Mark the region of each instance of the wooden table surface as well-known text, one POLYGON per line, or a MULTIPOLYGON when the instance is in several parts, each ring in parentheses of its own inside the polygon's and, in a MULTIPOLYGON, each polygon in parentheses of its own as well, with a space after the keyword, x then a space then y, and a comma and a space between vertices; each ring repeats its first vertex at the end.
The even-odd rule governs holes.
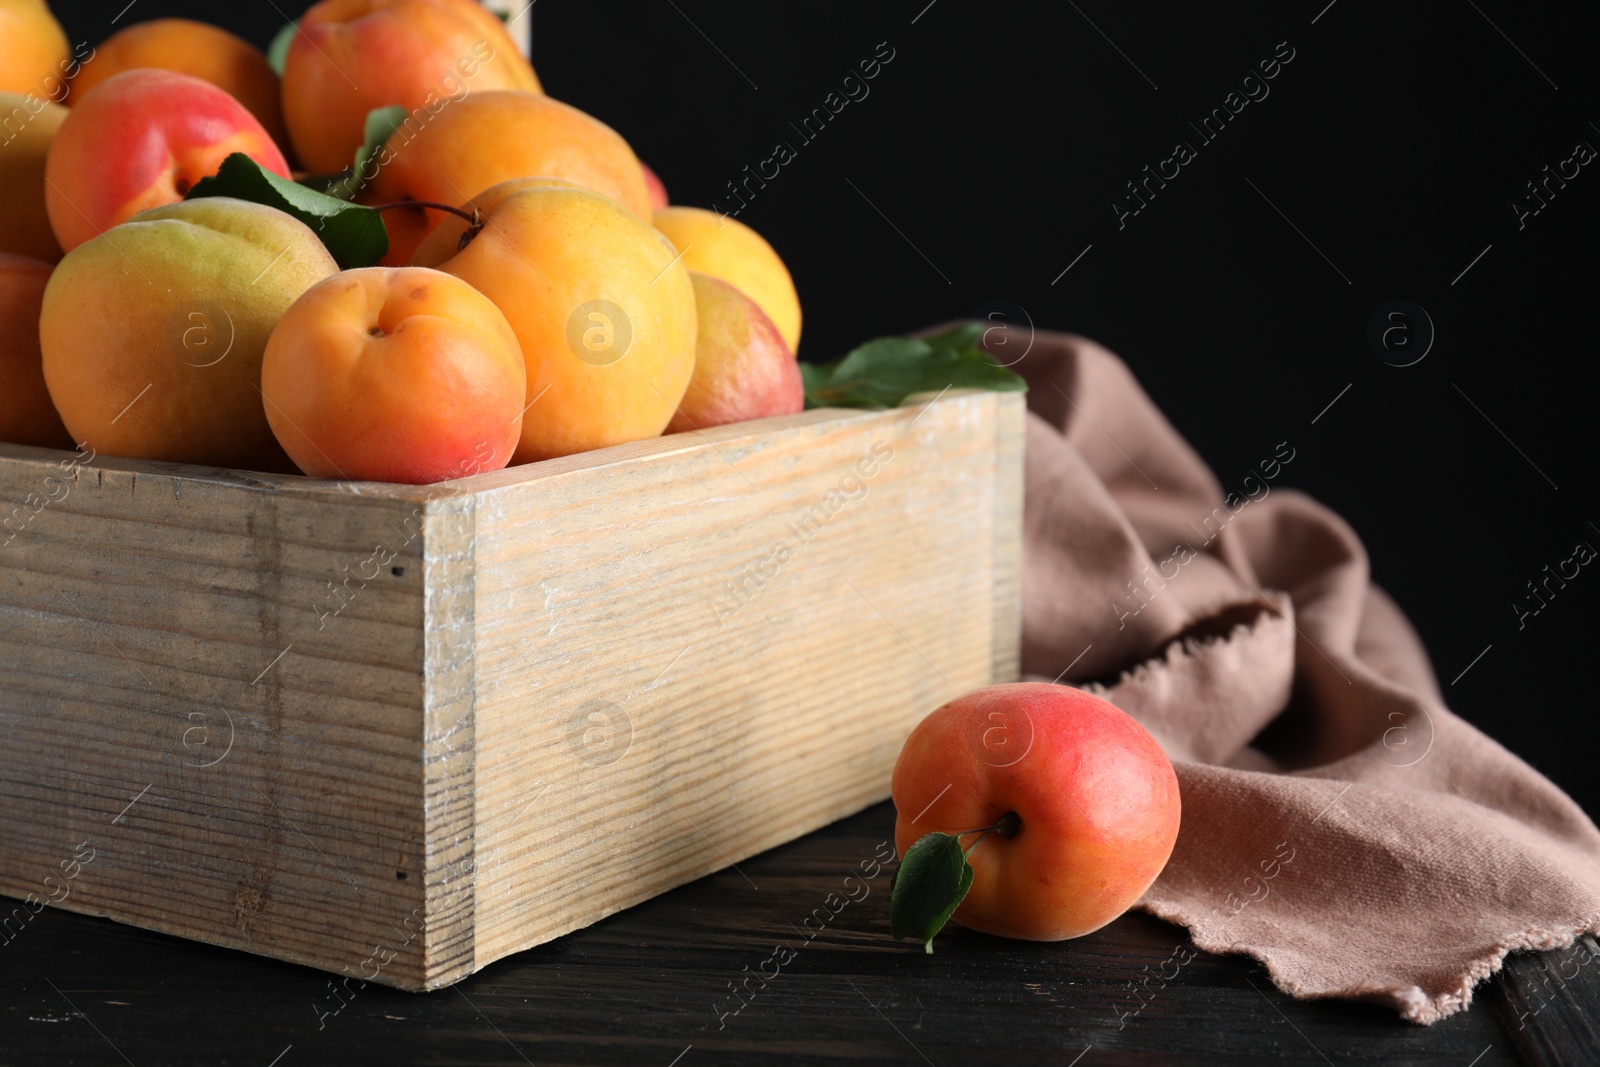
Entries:
POLYGON ((933 956, 887 937, 889 866, 841 905, 845 876, 888 846, 894 811, 885 804, 552 943, 501 961, 451 989, 417 996, 370 985, 336 1000, 327 974, 48 908, 0 950, 0 1064, 245 1065, 287 1067, 315 1064, 626 1064, 630 1067, 881 1062, 1024 1065, 1328 1063, 1490 1065, 1600 1062, 1593 1012, 1600 1004, 1596 970, 1559 953, 1520 956, 1478 993, 1472 1009, 1430 1028, 1407 1024, 1386 1008, 1343 1002, 1296 1002, 1275 989, 1260 966, 1244 958, 1197 954, 1140 1007, 1130 983, 1193 952, 1181 928, 1135 913, 1086 938, 1055 944, 1016 943, 949 927, 933 956), (800 925, 816 908, 828 923, 808 941, 800 925), (750 992, 736 1000, 730 989, 741 981, 750 992))

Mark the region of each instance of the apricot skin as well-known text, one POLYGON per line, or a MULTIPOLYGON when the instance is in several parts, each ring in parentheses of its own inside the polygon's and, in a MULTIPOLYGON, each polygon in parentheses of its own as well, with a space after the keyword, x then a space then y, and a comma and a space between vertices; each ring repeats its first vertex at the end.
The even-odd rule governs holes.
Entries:
POLYGON ((143 210, 179 201, 191 186, 215 172, 229 154, 242 151, 273 172, 288 178, 289 166, 267 132, 242 104, 214 85, 186 74, 139 67, 111 77, 78 100, 57 132, 46 163, 46 204, 53 232, 64 250, 70 250, 143 210))
POLYGON ((683 254, 683 262, 690 271, 710 275, 734 285, 761 306, 777 327, 791 350, 797 353, 801 330, 801 308, 789 271, 772 247, 757 232, 734 218, 700 208, 673 206, 654 211, 652 222, 683 254))
POLYGON ((34 96, 0 93, 0 205, 0 251, 52 262, 59 260, 62 251, 51 229, 45 201, 45 180, 46 160, 56 132, 69 113, 66 108, 34 96))
POLYGON ((351 269, 315 285, 293 304, 271 335, 263 358, 262 389, 267 417, 279 441, 302 472, 312 476, 422 484, 504 468, 519 441, 526 383, 524 363, 514 332, 492 302, 460 279, 425 267, 351 269))
POLYGON ((0 440, 41 447, 70 448, 73 443, 51 401, 43 375, 38 325, 44 292, 53 268, 51 264, 21 256, 0 253, 0 440))
POLYGON ((457 219, 435 231, 417 252, 414 263, 437 268, 467 281, 495 302, 515 330, 527 368, 527 408, 514 464, 555 457, 659 435, 665 429, 688 385, 695 363, 696 315, 693 286, 670 244, 646 223, 607 196, 566 183, 524 179, 486 192, 472 204, 483 208, 486 224, 462 251, 456 251, 462 227, 457 219))
POLYGON ((287 146, 287 131, 282 118, 279 80, 259 48, 219 27, 184 18, 163 18, 128 25, 97 45, 93 61, 83 64, 71 82, 71 103, 114 75, 140 67, 164 69, 200 78, 232 95, 254 115, 280 148, 287 146))
POLYGON ((724 281, 691 272, 696 298, 697 336, 695 369, 688 388, 666 431, 672 433, 800 412, 804 406, 804 385, 797 361, 772 322, 754 301, 724 281))
POLYGON ((70 67, 70 51, 64 32, 43 0, 0 0, 0 91, 56 95, 51 88, 53 82, 70 67))
POLYGON ((1061 684, 1017 683, 978 689, 934 710, 912 731, 895 766, 891 789, 897 812, 896 844, 901 855, 928 832, 955 833, 994 825, 1010 811, 1020 817, 1020 829, 1010 838, 991 832, 968 856, 975 873, 970 892, 953 917, 964 926, 1009 938, 1048 941, 1082 936, 1107 924, 1136 902, 1163 869, 1178 836, 1181 808, 1176 775, 1158 743, 1132 717, 1097 697, 1061 684))
MULTIPOLYGON (((364 200, 373 204, 412 200, 458 205, 501 182, 536 175, 560 178, 611 197, 644 220, 649 218, 649 195, 639 162, 626 142, 611 129, 580 110, 544 96, 513 92, 476 92, 459 102, 451 103, 414 132, 403 127, 390 139, 364 200)), ((391 232, 391 262, 408 262, 421 241, 446 215, 442 212, 418 209, 386 210, 384 219, 391 232)))
POLYGON ((311 285, 337 272, 337 265, 312 230, 294 218, 271 207, 220 197, 176 203, 149 210, 66 254, 46 288, 39 324, 44 374, 51 396, 74 440, 87 443, 101 454, 259 470, 289 470, 289 462, 270 431, 260 394, 261 358, 269 336, 290 305, 311 285))
MULTIPOLYGON (((350 165, 355 151, 362 143, 366 116, 375 108, 400 105, 425 121, 439 109, 447 110, 472 95, 493 90, 541 91, 536 75, 499 20, 474 0, 322 0, 303 14, 285 62, 281 102, 294 148, 303 166, 314 172, 332 173, 350 165)), ((455 203, 480 190, 481 185, 450 199, 455 203)))

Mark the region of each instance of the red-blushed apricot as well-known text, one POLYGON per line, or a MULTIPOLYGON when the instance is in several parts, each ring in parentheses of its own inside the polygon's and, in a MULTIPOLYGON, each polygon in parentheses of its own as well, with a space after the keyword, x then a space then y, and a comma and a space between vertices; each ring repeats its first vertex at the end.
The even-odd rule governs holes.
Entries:
POLYGON ((58 130, 46 163, 46 204, 53 232, 66 252, 143 210, 179 201, 196 182, 215 173, 226 156, 241 151, 281 177, 289 177, 288 164, 268 133, 243 105, 218 87, 191 75, 141 67, 115 75, 78 99, 58 130))
POLYGON ((664 430, 687 387, 695 362, 696 316, 693 286, 670 244, 648 224, 610 198, 590 190, 545 179, 524 179, 489 189, 469 204, 481 210, 485 225, 461 247, 467 224, 452 215, 418 249, 414 262, 456 275, 490 297, 506 316, 518 338, 527 368, 527 396, 520 443, 512 463, 549 458, 655 436, 664 430))
POLYGON ((645 180, 650 208, 652 212, 669 206, 669 197, 664 184, 654 170, 641 161, 641 167, 645 180))
POLYGON ((38 326, 44 292, 53 269, 51 264, 22 256, 0 253, 0 440, 43 447, 69 448, 73 443, 51 401, 43 375, 38 326))
MULTIPOLYGON (((484 92, 449 105, 423 126, 398 130, 378 156, 376 174, 360 199, 370 204, 421 201, 458 205, 500 182, 531 176, 554 176, 609 196, 642 218, 649 219, 649 201, 642 170, 630 147, 617 133, 584 112, 545 96, 518 92, 484 92)), ((384 212, 391 236, 390 262, 408 262, 423 237, 446 217, 443 211, 404 209, 384 212)))
POLYGON ((260 470, 288 470, 290 462, 276 442, 263 411, 260 390, 262 355, 271 332, 291 305, 309 286, 337 272, 338 266, 314 232, 292 216, 270 207, 222 197, 172 203, 144 212, 69 251, 50 278, 38 324, 45 378, 53 402, 74 439, 102 454, 260 470))
POLYGON ((279 79, 260 50, 245 40, 217 26, 182 18, 161 18, 125 26, 97 46, 92 61, 83 64, 71 82, 70 104, 116 74, 140 67, 164 69, 200 78, 232 95, 254 115, 280 148, 287 146, 287 130, 282 120, 279 79))
POLYGON ((773 321, 792 351, 797 352, 801 329, 801 311, 797 292, 785 264, 767 241, 745 224, 729 216, 700 208, 672 206, 654 211, 652 223, 670 239, 683 256, 683 262, 690 271, 709 275, 730 283, 757 302, 773 321))
POLYGON ((1136 721, 1107 701, 1070 687, 1042 682, 991 686, 964 695, 934 710, 911 732, 896 764, 891 787, 897 813, 896 844, 901 856, 921 837, 936 830, 952 835, 1001 824, 1007 831, 988 833, 967 856, 975 874, 970 891, 952 918, 969 928, 1022 940, 1057 940, 1081 936, 1105 925, 1135 903, 1163 869, 1178 837, 1181 809, 1177 778, 1160 745, 1136 721))
POLYGON ((55 262, 63 255, 50 226, 45 201, 45 178, 46 160, 56 132, 69 113, 66 108, 33 95, 0 93, 0 206, 0 251, 55 262))
POLYGON ((670 433, 800 412, 804 407, 804 386, 798 362, 771 321, 755 302, 727 283, 706 275, 690 272, 696 298, 697 336, 695 369, 689 385, 666 431, 670 433))
POLYGON ((318 477, 425 484, 505 467, 520 438, 527 375, 516 335, 497 306, 467 283, 440 271, 417 267, 375 268, 345 271, 310 288, 286 313, 268 341, 262 369, 262 390, 267 418, 284 449, 305 474, 318 477))
MULTIPOLYGON (((294 148, 302 164, 314 172, 332 173, 348 166, 363 140, 367 113, 379 107, 402 106, 412 114, 408 122, 423 124, 472 95, 493 90, 541 91, 537 77, 498 18, 474 0, 321 0, 303 14, 285 60, 282 103, 294 148)), ((490 183, 486 182, 449 200, 456 203, 490 183)))

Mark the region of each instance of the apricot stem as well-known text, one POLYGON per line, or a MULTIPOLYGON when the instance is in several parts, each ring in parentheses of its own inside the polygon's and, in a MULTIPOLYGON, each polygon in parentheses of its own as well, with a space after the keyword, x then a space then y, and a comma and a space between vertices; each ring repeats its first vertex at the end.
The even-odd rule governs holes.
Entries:
POLYGON ((458 251, 464 249, 484 227, 485 221, 480 210, 474 206, 470 212, 465 209, 437 202, 421 201, 400 201, 370 206, 370 210, 377 212, 398 208, 434 209, 455 215, 469 223, 469 227, 463 234, 458 244, 458 251))
POLYGON ((978 840, 965 850, 964 855, 969 855, 985 837, 992 833, 997 833, 1008 839, 1013 838, 1020 829, 1021 823, 1020 817, 1013 811, 1008 811, 1003 815, 991 826, 959 832, 955 835, 956 839, 973 834, 979 834, 978 840))

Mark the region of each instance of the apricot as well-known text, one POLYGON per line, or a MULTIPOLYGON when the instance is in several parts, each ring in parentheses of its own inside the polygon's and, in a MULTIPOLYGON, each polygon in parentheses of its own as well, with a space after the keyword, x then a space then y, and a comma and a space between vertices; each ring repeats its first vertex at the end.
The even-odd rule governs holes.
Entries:
POLYGON ((690 272, 696 300, 697 335, 695 368, 690 383, 666 431, 671 433, 799 412, 804 408, 804 386, 797 360, 767 315, 747 296, 722 280, 690 272))
POLYGON ((646 185, 649 205, 652 212, 668 206, 669 198, 667 191, 662 181, 655 171, 641 161, 641 167, 646 185))
MULTIPOLYGON (((479 92, 447 107, 423 126, 398 130, 379 155, 377 172, 362 199, 373 204, 412 200, 457 205, 498 183, 528 176, 554 176, 607 195, 643 219, 649 218, 648 194, 640 164, 627 143, 611 129, 580 110, 545 96, 518 92, 479 92)), ((407 262, 423 238, 444 218, 445 212, 419 209, 399 209, 384 212, 391 239, 390 262, 407 262)))
POLYGON ((451 275, 421 267, 375 268, 345 271, 310 288, 289 309, 268 340, 262 367, 262 392, 268 422, 291 459, 308 476, 422 484, 505 467, 519 442, 527 376, 515 333, 497 307, 469 284, 451 275))
POLYGON ((104 454, 262 470, 286 469, 289 463, 268 425, 260 393, 262 355, 272 331, 295 300, 313 284, 337 272, 337 265, 313 231, 292 216, 262 205, 221 197, 174 203, 149 210, 67 252, 46 287, 39 323, 44 375, 50 395, 73 438, 104 454))
MULTIPOLYGON (((406 107, 416 125, 424 125, 471 94, 493 90, 541 91, 538 79, 498 18, 473 0, 321 0, 303 14, 285 60, 282 103, 293 146, 302 164, 314 172, 334 172, 349 166, 357 148, 363 143, 366 117, 372 109, 396 105, 406 107)), ((492 183, 486 182, 450 199, 454 203, 492 183)))
POLYGON ((683 254, 683 262, 689 270, 719 278, 735 286, 756 301, 772 320, 793 352, 797 352, 801 329, 801 310, 795 287, 786 266, 769 244, 750 227, 728 216, 700 208, 672 206, 655 211, 651 221, 683 254))
POLYGON ((61 99, 53 87, 72 64, 72 55, 64 32, 44 0, 0 0, 0 92, 42 93, 57 100, 61 99))
POLYGON ((516 334, 526 365, 526 409, 513 464, 549 458, 658 435, 665 429, 688 385, 695 363, 696 317, 693 285, 670 243, 636 215, 602 194, 564 182, 527 178, 487 190, 468 205, 480 209, 486 224, 469 237, 464 222, 452 216, 432 233, 415 254, 416 265, 436 267, 470 283, 500 307, 516 334))
POLYGON ((0 205, 0 251, 53 262, 61 257, 62 251, 51 229, 45 203, 45 181, 46 159, 55 134, 68 113, 67 109, 33 94, 0 93, 0 205))
POLYGON ((963 837, 974 874, 970 890, 952 918, 979 931, 1025 940, 1058 940, 1081 936, 1106 925, 1137 901, 1164 868, 1177 838, 1181 809, 1177 778, 1160 745, 1136 721, 1107 701, 1071 687, 1046 683, 1016 683, 983 688, 953 700, 930 713, 910 734, 894 769, 891 790, 897 812, 896 843, 902 857, 921 836, 938 830, 953 835, 981 828, 1000 827, 983 838, 963 837))
POLYGON ((223 90, 192 75, 140 67, 113 76, 78 100, 57 132, 46 163, 46 203, 52 230, 66 252, 145 209, 179 201, 198 180, 214 173, 229 154, 242 151, 279 176, 289 177, 288 164, 268 133, 244 106, 223 90))
POLYGON ((93 61, 83 65, 71 82, 72 102, 116 74, 140 67, 169 70, 196 77, 229 93, 251 112, 280 147, 288 146, 287 133, 282 116, 279 79, 260 50, 248 42, 216 26, 184 18, 162 18, 126 26, 97 46, 93 61))
POLYGON ((50 263, 22 256, 0 253, 0 440, 43 447, 70 448, 73 443, 51 401, 43 375, 38 325, 44 292, 53 269, 50 263))

